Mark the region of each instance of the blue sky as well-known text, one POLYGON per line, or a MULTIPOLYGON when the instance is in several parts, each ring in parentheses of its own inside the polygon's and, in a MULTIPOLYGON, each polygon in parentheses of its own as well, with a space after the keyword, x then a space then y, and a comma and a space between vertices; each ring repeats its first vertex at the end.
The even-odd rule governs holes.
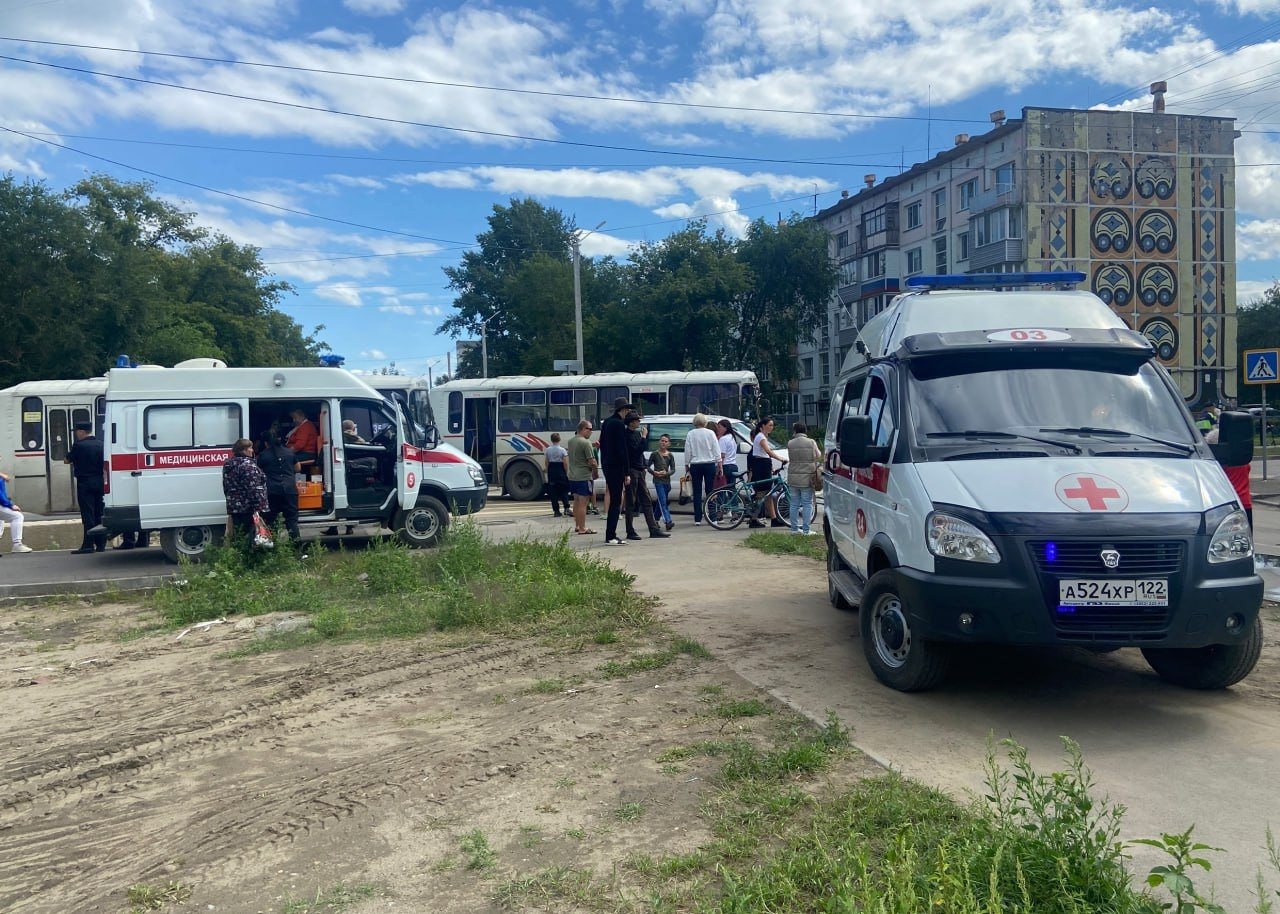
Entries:
POLYGON ((0 170, 65 188, 91 171, 155 183, 155 193, 196 214, 196 221, 260 249, 269 269, 298 288, 282 307, 306 328, 325 323, 324 339, 356 369, 375 369, 391 361, 415 374, 443 372, 454 341, 434 332, 453 302, 442 272, 484 229, 493 205, 529 195, 566 213, 585 229, 606 223, 581 244, 585 256, 625 255, 630 244, 663 238, 697 216, 737 233, 752 219, 827 207, 873 172, 882 179, 949 146, 957 133, 984 133, 995 108, 1017 118, 1023 106, 1150 108, 1149 83, 1168 79, 1170 112, 1237 117, 1239 299, 1255 297, 1280 275, 1280 0, 1169 3, 1159 8, 1098 0, 851 0, 562 0, 542 5, 419 3, 412 0, 0 0, 0 170))

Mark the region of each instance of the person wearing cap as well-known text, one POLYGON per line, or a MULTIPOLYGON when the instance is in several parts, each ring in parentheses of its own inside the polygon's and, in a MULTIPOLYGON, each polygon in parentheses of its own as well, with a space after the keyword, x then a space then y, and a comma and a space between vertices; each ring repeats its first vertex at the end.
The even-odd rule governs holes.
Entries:
POLYGON ((74 474, 83 530, 82 544, 72 554, 84 554, 106 551, 106 533, 90 534, 91 530, 101 525, 104 505, 104 455, 103 444, 93 433, 92 422, 81 421, 74 424, 75 442, 65 455, 64 463, 72 466, 74 474))
POLYGON ((634 408, 628 397, 620 396, 614 400, 614 411, 602 424, 599 438, 600 458, 609 499, 605 535, 606 545, 623 545, 623 541, 617 535, 618 522, 623 502, 624 487, 630 482, 629 460, 627 446, 628 429, 623 417, 634 408))
POLYGON ((635 531, 634 519, 638 508, 643 512, 651 538, 667 538, 670 534, 662 531, 654 512, 654 507, 647 488, 647 463, 645 455, 646 435, 640 428, 641 418, 637 412, 631 411, 624 416, 628 431, 628 449, 629 481, 626 487, 626 524, 628 540, 639 540, 643 538, 635 531))

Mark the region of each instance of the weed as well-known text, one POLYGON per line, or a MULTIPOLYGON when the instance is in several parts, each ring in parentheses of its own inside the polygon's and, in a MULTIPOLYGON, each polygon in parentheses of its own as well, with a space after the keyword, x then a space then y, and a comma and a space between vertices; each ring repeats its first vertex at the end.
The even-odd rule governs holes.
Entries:
POLYGON ((378 890, 372 885, 363 884, 351 887, 340 885, 324 890, 319 890, 312 900, 298 899, 289 899, 282 908, 282 914, 318 914, 341 911, 363 900, 373 897, 378 890))
POLYGON ((1166 889, 1174 901, 1162 905, 1162 909, 1170 911, 1174 914, 1192 914, 1197 910, 1203 910, 1212 914, 1226 914, 1222 907, 1203 897, 1196 889, 1190 873, 1194 868, 1209 872, 1213 868, 1208 859, 1200 855, 1205 851, 1222 851, 1218 848, 1192 841, 1193 825, 1184 832, 1175 834, 1163 833, 1159 839, 1136 839, 1130 843, 1153 847, 1163 851, 1171 860, 1171 864, 1154 866, 1145 880, 1149 886, 1166 889))
POLYGON ((476 828, 463 837, 460 843, 460 849, 465 856, 465 867, 470 870, 482 871, 491 868, 496 862, 496 854, 491 847, 487 838, 482 831, 476 828))
POLYGON ((722 702, 715 707, 712 712, 713 716, 719 717, 728 720, 765 715, 771 713, 770 707, 764 702, 757 699, 748 699, 746 700, 734 700, 722 702))
POLYGON ((615 812, 615 817, 620 821, 630 822, 635 821, 642 817, 645 811, 645 807, 643 803, 637 802, 628 802, 620 805, 615 812))
POLYGON ((173 904, 181 904, 190 898, 193 890, 190 886, 171 880, 161 885, 153 885, 141 883, 130 886, 127 891, 127 897, 134 911, 154 911, 173 904))
POLYGON ((778 532, 760 532, 752 533, 743 541, 742 545, 772 555, 797 555, 825 563, 827 551, 824 536, 799 536, 786 531, 778 532))

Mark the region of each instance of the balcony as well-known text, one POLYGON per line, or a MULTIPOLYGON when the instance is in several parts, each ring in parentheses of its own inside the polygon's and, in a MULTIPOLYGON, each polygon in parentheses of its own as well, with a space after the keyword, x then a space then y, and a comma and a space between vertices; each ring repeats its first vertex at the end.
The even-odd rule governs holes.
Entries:
POLYGON ((838 287, 837 292, 837 298, 841 306, 849 306, 859 300, 860 296, 860 284, 856 282, 844 284, 838 287))
POLYGON ((888 247, 898 247, 900 236, 899 229, 895 226, 866 236, 860 235, 856 243, 857 254, 861 255, 888 247))
POLYGON ((1023 201, 1023 190, 1018 184, 997 184, 974 195, 969 202, 968 212, 972 215, 980 214, 992 209, 1004 206, 1020 205, 1023 201))
POLYGON ((1023 239, 1006 239, 971 249, 968 260, 968 272, 973 273, 982 272, 994 266, 1005 263, 1019 264, 1025 260, 1025 249, 1023 239))

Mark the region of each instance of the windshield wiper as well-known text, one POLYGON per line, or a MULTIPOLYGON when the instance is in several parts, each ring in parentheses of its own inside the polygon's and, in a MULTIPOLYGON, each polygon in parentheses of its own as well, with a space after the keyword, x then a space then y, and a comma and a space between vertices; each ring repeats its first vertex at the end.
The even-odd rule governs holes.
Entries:
POLYGON ((1191 454, 1196 450, 1195 446, 1121 429, 1100 427, 1082 426, 1078 427, 1043 428, 1039 431, 1071 434, 1105 436, 1132 437, 1162 445, 1179 451, 1184 454, 1191 454))
POLYGON ((1077 454, 1081 453, 1082 449, 1075 444, 1037 436, 1004 431, 986 430, 966 430, 964 431, 930 432, 925 433, 925 437, 932 438, 999 439, 1024 439, 1064 449, 1077 454))

